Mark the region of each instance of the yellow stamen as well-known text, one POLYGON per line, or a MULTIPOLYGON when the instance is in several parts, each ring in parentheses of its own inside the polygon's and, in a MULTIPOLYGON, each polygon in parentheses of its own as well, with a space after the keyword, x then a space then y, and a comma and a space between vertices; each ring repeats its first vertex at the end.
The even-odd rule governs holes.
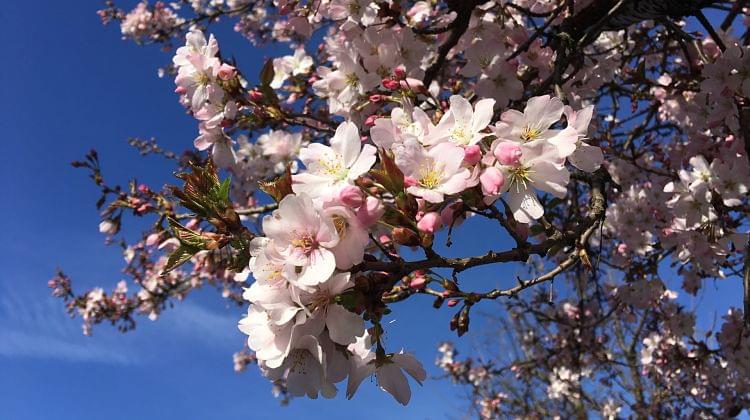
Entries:
POLYGON ((346 235, 349 225, 346 219, 342 216, 338 215, 333 215, 332 219, 334 226, 340 238, 343 239, 346 235))
POLYGON ((470 132, 463 126, 456 125, 450 132, 450 138, 454 143, 466 145, 470 142, 472 137, 470 132))
POLYGON ((508 180, 511 187, 515 185, 517 193, 528 188, 526 184, 527 181, 530 181, 530 176, 533 172, 530 167, 521 165, 519 166, 510 168, 508 171, 508 180), (520 186, 523 185, 523 188, 520 186))
POLYGON ((526 125, 523 130, 520 136, 520 138, 526 142, 532 141, 538 138, 541 134, 542 130, 538 128, 526 125))
POLYGON ((430 166, 423 169, 420 173, 420 177, 417 183, 422 187, 428 189, 433 189, 437 187, 441 182, 443 176, 443 172, 440 168, 436 168, 432 166, 430 166))

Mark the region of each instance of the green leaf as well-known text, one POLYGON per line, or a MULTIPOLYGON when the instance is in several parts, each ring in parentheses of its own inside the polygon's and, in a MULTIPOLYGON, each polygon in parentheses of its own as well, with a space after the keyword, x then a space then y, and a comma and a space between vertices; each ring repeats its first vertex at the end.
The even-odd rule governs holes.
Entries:
POLYGON ((189 261, 200 249, 184 245, 181 245, 170 255, 166 264, 162 272, 162 276, 163 275, 170 272, 176 268, 189 261))
POLYGON ((168 220, 174 234, 181 244, 193 248, 200 250, 206 249, 208 239, 182 225, 173 218, 169 217, 168 220))
POLYGON ((228 203, 229 201, 229 196, 231 181, 231 177, 227 177, 221 184, 218 193, 218 199, 223 203, 228 203))

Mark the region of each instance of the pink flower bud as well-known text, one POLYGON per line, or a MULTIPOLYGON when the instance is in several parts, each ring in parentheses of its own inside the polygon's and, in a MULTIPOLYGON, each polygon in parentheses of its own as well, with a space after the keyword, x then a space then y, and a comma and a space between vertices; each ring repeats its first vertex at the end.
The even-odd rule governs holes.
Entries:
POLYGON ((424 232, 433 233, 441 227, 442 222, 440 216, 437 212, 431 212, 424 214, 417 224, 418 229, 424 232))
POLYGON ((398 89, 400 85, 398 81, 388 78, 386 78, 382 80, 382 86, 386 89, 390 90, 394 90, 398 89))
POLYGON ((359 208, 356 214, 357 218, 364 227, 368 227, 372 225, 384 215, 385 209, 381 202, 376 197, 368 196, 363 204, 359 208))
POLYGON ((447 304, 448 307, 454 307, 458 304, 458 300, 454 299, 452 299, 448 301, 447 304))
POLYGON ((394 75, 396 79, 402 80, 406 78, 406 72, 404 68, 402 67, 398 67, 394 69, 394 75))
POLYGON ((148 186, 144 184, 140 184, 138 187, 138 191, 144 194, 148 193, 150 190, 148 186))
POLYGON ((406 187, 409 187, 414 186, 418 184, 418 181, 414 178, 409 176, 405 176, 404 179, 404 183, 406 187))
POLYGON ((357 208, 361 206, 364 202, 364 198, 362 192, 358 187, 352 185, 348 185, 343 187, 339 193, 338 198, 341 203, 351 208, 357 208))
POLYGON ((186 93, 187 92, 186 88, 182 86, 178 86, 175 90, 174 92, 180 95, 182 95, 186 93))
POLYGON ((522 151, 521 147, 516 143, 507 141, 501 143, 496 147, 494 151, 494 155, 501 164, 506 165, 516 165, 519 163, 522 156, 522 151))
POLYGON ((420 270, 419 272, 415 272, 415 276, 411 279, 409 283, 409 287, 415 289, 424 289, 425 286, 427 282, 427 280, 424 272, 420 270))
POLYGON ((224 63, 222 63, 218 70, 217 74, 220 79, 226 81, 231 79, 235 76, 236 72, 235 68, 232 66, 228 64, 224 63))
POLYGON ((483 194, 488 195, 496 195, 500 193, 501 189, 504 184, 504 177, 502 173, 498 168, 494 167, 489 167, 484 170, 480 176, 480 181, 483 194))
POLYGON ((464 162, 469 165, 473 165, 477 163, 481 160, 482 156, 481 149, 478 145, 472 145, 465 148, 464 149, 465 154, 464 158, 464 162))
POLYGON ((382 95, 376 94, 372 94, 374 95, 370 95, 369 100, 372 103, 377 103, 381 102, 384 98, 384 96, 382 95))

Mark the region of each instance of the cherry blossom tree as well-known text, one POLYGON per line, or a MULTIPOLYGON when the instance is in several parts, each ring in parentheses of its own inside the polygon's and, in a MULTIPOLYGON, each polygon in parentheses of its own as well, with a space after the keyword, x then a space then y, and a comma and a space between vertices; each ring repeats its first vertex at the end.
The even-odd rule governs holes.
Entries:
POLYGON ((237 371, 254 363, 284 397, 335 397, 344 382, 350 399, 366 377, 406 406, 414 384, 427 378, 421 361, 385 338, 392 305, 424 305, 412 296, 425 295, 435 302, 421 311, 454 310, 449 328, 463 336, 477 307, 502 305, 503 351, 492 357, 460 357, 453 343, 440 345, 438 364, 448 377, 467 388, 470 403, 481 417, 694 416, 733 416, 750 406, 750 255, 747 251, 750 177, 750 6, 739 0, 428 0, 187 0, 149 4, 144 0, 125 11, 111 1, 98 13, 105 24, 119 24, 122 38, 142 44, 159 44, 172 58, 160 73, 174 79, 176 100, 195 119, 196 137, 182 154, 164 150, 153 140, 130 140, 141 153, 162 155, 181 182, 181 186, 115 185, 105 178, 95 150, 73 165, 87 170, 101 191, 99 228, 109 243, 122 246, 128 278, 108 292, 101 288, 78 293, 62 271, 48 283, 72 316, 81 316, 85 335, 103 321, 128 332, 142 314, 152 319, 199 287, 212 286, 237 305, 238 328, 247 336, 247 346, 233 358, 237 371), (744 295, 711 331, 696 333, 697 312, 676 302, 677 294, 695 295, 710 278, 728 282, 744 295), (254 45, 272 44, 289 53, 268 60, 258 75, 242 72, 242 59, 223 49, 211 27, 228 23, 254 45), (470 256, 452 238, 469 218, 510 245, 470 256), (490 288, 468 277, 474 267, 512 265, 525 273, 508 288, 490 288), (128 243, 118 235, 128 216, 149 219, 151 227, 137 242, 128 243), (542 284, 556 280, 560 292, 549 294, 542 284), (665 275, 681 280, 681 286, 668 289, 665 275))

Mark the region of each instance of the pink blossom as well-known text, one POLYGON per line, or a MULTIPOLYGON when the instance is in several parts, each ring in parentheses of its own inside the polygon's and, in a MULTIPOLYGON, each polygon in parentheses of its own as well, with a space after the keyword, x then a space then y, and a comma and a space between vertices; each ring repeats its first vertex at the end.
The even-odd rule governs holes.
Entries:
POLYGON ((422 216, 417 225, 418 229, 424 232, 433 233, 440 228, 442 222, 440 216, 437 212, 428 212, 422 216))
POLYGON ((482 188, 482 192, 486 195, 496 195, 500 193, 503 186, 504 186, 505 180, 503 173, 499 169, 495 167, 489 167, 484 169, 480 177, 480 183, 482 188))
POLYGON ((443 202, 445 196, 459 193, 470 185, 470 170, 461 167, 464 157, 463 149, 450 143, 443 143, 435 146, 428 150, 424 150, 420 145, 413 144, 397 153, 397 162, 406 176, 416 179, 416 184, 407 188, 407 192, 433 203, 443 202))

